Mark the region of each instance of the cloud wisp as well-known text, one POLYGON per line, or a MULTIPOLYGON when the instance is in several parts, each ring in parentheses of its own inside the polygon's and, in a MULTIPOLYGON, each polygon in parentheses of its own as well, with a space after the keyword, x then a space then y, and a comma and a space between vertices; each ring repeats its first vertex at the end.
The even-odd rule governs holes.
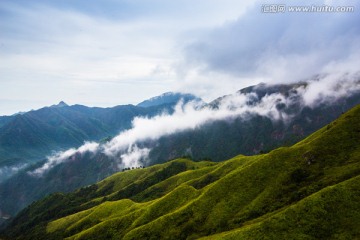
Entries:
POLYGON ((24 169, 29 165, 27 164, 20 164, 16 165, 10 166, 5 166, 0 168, 0 183, 14 175, 20 171, 24 169))
POLYGON ((41 176, 45 172, 57 165, 63 162, 64 162, 76 159, 74 157, 75 154, 83 154, 86 152, 94 153, 98 151, 99 145, 98 143, 92 142, 86 142, 85 144, 78 148, 77 149, 73 148, 67 150, 62 152, 58 152, 53 155, 48 157, 46 162, 42 167, 38 168, 33 171, 29 172, 30 175, 37 176, 41 176))
MULTIPOLYGON (((226 120, 240 117, 244 119, 248 119, 255 115, 265 116, 275 121, 288 121, 298 113, 293 111, 285 111, 284 109, 292 110, 293 106, 299 106, 299 112, 303 106, 314 107, 324 103, 330 103, 340 98, 349 96, 360 91, 360 72, 352 74, 328 75, 319 77, 306 83, 294 85, 293 86, 288 96, 278 92, 271 93, 260 96, 254 92, 246 93, 237 92, 236 94, 226 96, 215 101, 211 104, 204 107, 199 107, 198 103, 191 102, 186 104, 179 102, 176 106, 172 114, 164 113, 150 118, 144 117, 134 117, 131 128, 120 133, 109 142, 104 144, 88 143, 77 149, 72 149, 58 153, 48 158, 48 161, 40 168, 33 171, 34 175, 41 175, 46 171, 59 164, 66 161, 70 161, 72 156, 77 153, 82 154, 87 151, 94 153, 101 152, 118 162, 120 167, 134 167, 142 165, 147 161, 151 148, 149 143, 153 143, 162 137, 178 133, 183 131, 196 129, 208 123, 220 120, 226 120)), ((259 85, 254 88, 256 89, 269 87, 266 85, 259 85)))

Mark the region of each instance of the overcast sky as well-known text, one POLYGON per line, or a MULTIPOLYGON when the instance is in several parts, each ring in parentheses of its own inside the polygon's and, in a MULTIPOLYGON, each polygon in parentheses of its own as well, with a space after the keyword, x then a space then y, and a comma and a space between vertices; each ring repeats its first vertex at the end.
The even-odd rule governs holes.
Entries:
MULTIPOLYGON (((360 61, 360 3, 356 0, 309 0, 302 3, 308 5, 355 6, 355 11, 351 13, 261 13, 262 4, 274 3, 278 4, 282 1, 221 0, 106 0, 98 1, 76 0, 0 0, 0 115, 8 115, 20 111, 26 111, 57 103, 62 100, 70 104, 82 104, 90 106, 113 106, 121 104, 135 104, 150 97, 169 91, 180 91, 194 93, 207 100, 226 94, 230 94, 243 87, 261 82, 291 82, 305 79, 319 73, 359 71, 360 61)), ((302 5, 296 0, 283 1, 287 5, 302 5)))

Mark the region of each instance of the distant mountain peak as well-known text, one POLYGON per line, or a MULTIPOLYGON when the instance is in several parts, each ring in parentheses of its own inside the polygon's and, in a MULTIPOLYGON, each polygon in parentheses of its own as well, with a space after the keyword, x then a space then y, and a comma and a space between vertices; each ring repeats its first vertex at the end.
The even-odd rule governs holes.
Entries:
POLYGON ((60 101, 58 104, 50 106, 53 107, 67 107, 68 106, 64 101, 60 101))
POLYGON ((175 104, 181 100, 185 102, 194 101, 202 101, 201 99, 192 94, 187 93, 173 92, 167 92, 157 96, 153 97, 138 104, 136 105, 140 107, 145 107, 158 106, 164 104, 175 104))
POLYGON ((10 115, 13 116, 22 115, 28 112, 23 111, 19 111, 21 112, 18 112, 14 114, 10 115))

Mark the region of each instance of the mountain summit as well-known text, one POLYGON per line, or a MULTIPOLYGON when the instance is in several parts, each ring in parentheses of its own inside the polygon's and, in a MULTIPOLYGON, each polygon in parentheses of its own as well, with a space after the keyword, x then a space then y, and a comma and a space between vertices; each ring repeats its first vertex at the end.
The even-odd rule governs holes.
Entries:
POLYGON ((159 96, 154 97, 137 104, 138 107, 146 107, 157 106, 165 104, 175 104, 181 100, 185 102, 196 101, 202 101, 201 99, 192 94, 185 93, 171 92, 167 92, 159 96))
POLYGON ((65 107, 70 106, 63 101, 60 101, 57 105, 53 105, 50 107, 57 108, 61 107, 65 107))

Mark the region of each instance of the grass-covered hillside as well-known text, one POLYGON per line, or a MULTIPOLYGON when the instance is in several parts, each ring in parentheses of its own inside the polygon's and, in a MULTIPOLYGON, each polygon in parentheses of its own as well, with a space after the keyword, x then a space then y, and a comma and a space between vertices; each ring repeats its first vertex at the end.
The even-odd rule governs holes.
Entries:
POLYGON ((184 159, 180 159, 160 165, 118 173, 96 184, 69 194, 54 194, 31 205, 19 214, 4 233, 5 238, 16 239, 189 239, 360 239, 360 105, 333 122, 292 147, 277 149, 267 154, 252 156, 238 156, 227 161, 218 163, 206 162, 194 162, 184 159))

